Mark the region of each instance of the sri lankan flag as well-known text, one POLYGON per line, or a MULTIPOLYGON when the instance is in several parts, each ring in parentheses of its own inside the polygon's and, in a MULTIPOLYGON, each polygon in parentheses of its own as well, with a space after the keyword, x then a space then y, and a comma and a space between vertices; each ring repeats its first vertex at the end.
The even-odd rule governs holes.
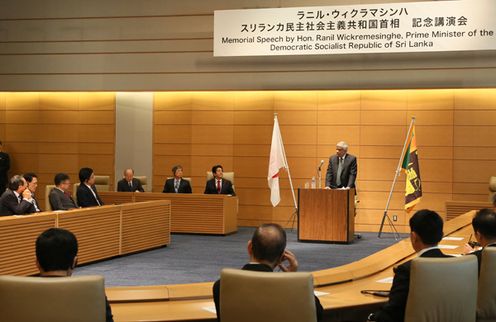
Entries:
POLYGON ((402 167, 405 171, 406 175, 405 202, 405 209, 408 213, 413 209, 416 204, 419 203, 422 196, 422 187, 419 167, 419 163, 416 140, 415 129, 414 124, 409 135, 408 144, 404 157, 402 167))

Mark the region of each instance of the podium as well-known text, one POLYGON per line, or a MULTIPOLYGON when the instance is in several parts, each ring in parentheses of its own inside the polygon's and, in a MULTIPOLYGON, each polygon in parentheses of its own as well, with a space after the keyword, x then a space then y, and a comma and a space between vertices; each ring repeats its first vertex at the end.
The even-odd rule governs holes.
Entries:
POLYGON ((355 207, 354 203, 355 189, 346 190, 340 189, 298 189, 298 241, 312 241, 334 243, 349 243, 353 241, 354 237, 354 227, 355 207))

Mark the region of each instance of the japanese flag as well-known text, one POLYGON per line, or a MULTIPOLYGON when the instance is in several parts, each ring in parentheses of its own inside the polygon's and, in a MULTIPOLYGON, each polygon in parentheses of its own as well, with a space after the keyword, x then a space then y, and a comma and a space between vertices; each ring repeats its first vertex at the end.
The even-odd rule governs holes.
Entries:
POLYGON ((274 207, 278 205, 280 201, 279 174, 281 168, 287 169, 288 166, 284 149, 283 142, 278 122, 277 116, 275 116, 273 130, 269 164, 268 175, 268 184, 271 191, 271 202, 274 207))

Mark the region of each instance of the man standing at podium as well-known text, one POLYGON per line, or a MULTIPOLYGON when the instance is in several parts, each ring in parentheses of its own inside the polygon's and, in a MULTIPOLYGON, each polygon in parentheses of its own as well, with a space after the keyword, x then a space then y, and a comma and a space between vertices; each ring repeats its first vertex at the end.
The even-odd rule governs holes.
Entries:
POLYGON ((341 141, 336 144, 336 154, 330 157, 326 177, 326 189, 346 188, 345 189, 355 188, 355 184, 357 173, 357 161, 355 156, 347 153, 348 149, 348 143, 341 141))

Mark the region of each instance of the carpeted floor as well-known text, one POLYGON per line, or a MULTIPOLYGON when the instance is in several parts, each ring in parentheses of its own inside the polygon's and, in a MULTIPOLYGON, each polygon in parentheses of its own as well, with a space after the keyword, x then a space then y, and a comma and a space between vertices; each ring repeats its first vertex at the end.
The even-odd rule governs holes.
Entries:
MULTIPOLYGON (((246 245, 254 229, 241 227, 237 233, 229 236, 177 235, 172 235, 172 242, 170 246, 84 266, 76 269, 75 275, 90 275, 94 274, 103 275, 106 281, 106 286, 122 286, 189 283, 213 281, 218 278, 220 270, 225 267, 239 268, 245 264, 248 260, 246 245)), ((310 243, 302 243, 297 241, 297 232, 288 230, 288 249, 294 252, 299 262, 299 271, 313 271, 347 264, 372 254, 395 243, 393 236, 386 234, 380 240, 375 233, 362 233, 362 238, 349 245, 310 243)))

